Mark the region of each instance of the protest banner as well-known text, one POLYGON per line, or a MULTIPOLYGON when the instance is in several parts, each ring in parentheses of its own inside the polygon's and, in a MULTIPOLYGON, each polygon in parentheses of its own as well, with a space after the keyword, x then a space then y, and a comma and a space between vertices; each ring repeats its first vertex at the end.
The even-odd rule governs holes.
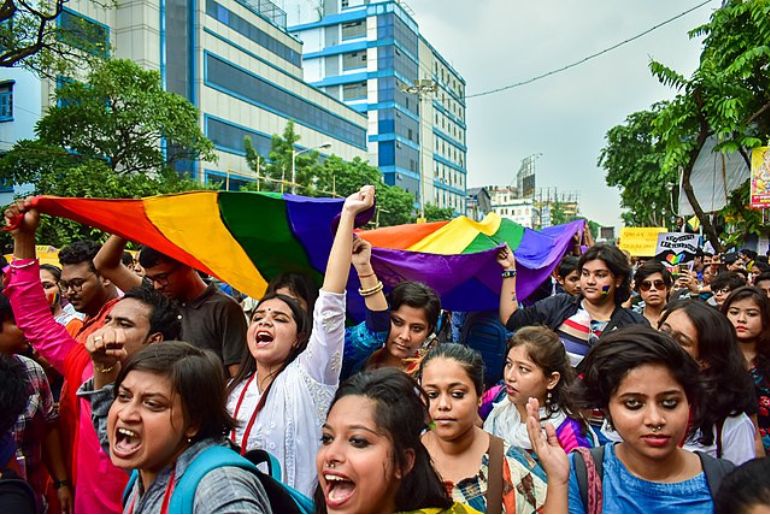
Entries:
POLYGON ((753 149, 751 157, 751 179, 750 204, 752 208, 765 209, 770 207, 770 147, 760 147, 753 149))
POLYGON ((640 257, 651 257, 655 255, 657 246, 658 234, 667 232, 665 227, 622 227, 620 233, 619 248, 628 252, 631 256, 640 257))
POLYGON ((693 260, 699 247, 699 235, 686 233, 672 232, 668 232, 658 234, 655 256, 662 261, 666 262, 669 266, 673 266, 689 262, 693 260))

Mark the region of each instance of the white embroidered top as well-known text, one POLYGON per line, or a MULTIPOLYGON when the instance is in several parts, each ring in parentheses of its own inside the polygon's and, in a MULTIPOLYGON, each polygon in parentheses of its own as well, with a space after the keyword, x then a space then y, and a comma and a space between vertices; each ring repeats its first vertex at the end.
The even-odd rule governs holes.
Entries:
MULTIPOLYGON (((317 478, 315 459, 320 443, 321 429, 339 382, 344 344, 345 294, 332 293, 321 290, 315 305, 313 328, 307 347, 274 381, 263 409, 257 416, 247 441, 246 449, 264 449, 276 457, 282 465, 282 481, 312 498, 317 478)), ((261 397, 258 387, 258 382, 245 380, 234 389, 228 399, 228 412, 233 416, 244 386, 248 388, 238 411, 236 435, 238 445, 242 441, 246 427, 261 397)))

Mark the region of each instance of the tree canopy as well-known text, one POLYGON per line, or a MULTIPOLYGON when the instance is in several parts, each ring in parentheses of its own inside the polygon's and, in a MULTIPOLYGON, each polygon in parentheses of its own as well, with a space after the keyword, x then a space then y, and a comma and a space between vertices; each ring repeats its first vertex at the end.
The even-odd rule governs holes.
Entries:
MULTIPOLYGON (((33 184, 35 194, 88 197, 131 198, 203 188, 200 183, 177 173, 174 166, 181 158, 215 160, 213 145, 199 129, 197 109, 181 96, 162 90, 159 73, 142 69, 130 60, 106 61, 89 74, 87 83, 71 82, 56 90, 56 104, 49 109, 36 126, 36 140, 19 140, 0 160, 0 179, 9 184, 33 184)), ((59 245, 81 237, 93 236, 94 230, 59 219, 46 219, 43 224, 42 242, 59 245)))
MULTIPOLYGON (((682 188, 712 244, 720 249, 720 234, 695 197, 690 180, 692 169, 707 139, 712 135, 719 141, 715 151, 738 152, 747 160, 750 149, 767 143, 770 132, 770 0, 729 0, 713 13, 709 22, 690 31, 690 37, 705 37, 698 69, 688 78, 654 59, 650 64, 652 74, 677 92, 672 100, 655 105, 648 111, 631 115, 623 125, 611 129, 607 135, 607 145, 600 155, 600 164, 606 169, 608 185, 631 189, 627 196, 624 189, 622 204, 632 212, 626 218, 631 223, 647 223, 651 218, 669 216, 660 203, 664 192, 655 193, 643 188, 643 177, 663 191, 672 178, 682 177, 682 188), (654 202, 657 213, 648 213, 654 202), (640 220, 636 216, 636 212, 644 213, 640 220), (626 171, 632 177, 622 178, 626 171)), ((749 232, 760 230, 755 227, 741 227, 749 232)), ((735 217, 736 224, 742 224, 740 217, 735 217)))
MULTIPOLYGON (((3 0, 0 4, 0 67, 24 67, 46 77, 68 76, 77 69, 88 68, 97 63, 108 55, 109 51, 105 29, 99 25, 80 17, 68 16, 65 23, 61 22, 66 0, 3 0)), ((94 3, 106 7, 114 5, 114 0, 107 0, 104 4, 94 0, 94 3)))
MULTIPOLYGON (((318 152, 314 150, 296 156, 296 190, 298 194, 310 196, 328 196, 345 197, 355 192, 364 184, 372 184, 377 186, 377 213, 374 221, 380 225, 388 226, 414 222, 415 218, 414 209, 415 199, 413 195, 400 188, 383 184, 380 170, 359 158, 355 158, 351 161, 346 161, 334 154, 320 162, 318 152)), ((292 150, 300 140, 300 136, 295 132, 293 122, 289 121, 282 135, 273 135, 271 149, 267 159, 257 153, 248 137, 245 141, 247 160, 252 170, 256 172, 256 164, 259 160, 260 178, 257 182, 247 185, 245 190, 282 191, 291 191, 291 168, 292 150)))

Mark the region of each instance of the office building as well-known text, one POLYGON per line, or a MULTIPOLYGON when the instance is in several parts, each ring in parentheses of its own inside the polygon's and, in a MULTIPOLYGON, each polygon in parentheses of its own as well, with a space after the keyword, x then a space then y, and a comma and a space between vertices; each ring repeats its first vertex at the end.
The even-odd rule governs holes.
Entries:
POLYGON ((466 162, 465 81, 459 73, 421 34, 413 12, 404 1, 390 0, 276 0, 287 13, 289 31, 303 42, 303 67, 307 81, 367 116, 368 122, 368 149, 371 162, 379 167, 387 184, 398 186, 414 194, 417 205, 431 203, 440 207, 451 207, 458 215, 465 212, 467 166, 466 162))
MULTIPOLYGON (((331 144, 323 155, 335 154, 348 160, 358 157, 367 159, 367 117, 303 80, 302 43, 286 30, 286 14, 269 0, 123 0, 107 7, 88 0, 73 0, 67 3, 58 21, 62 26, 73 25, 73 20, 82 20, 94 29, 96 37, 104 38, 112 56, 131 59, 144 67, 159 71, 166 89, 186 97, 199 109, 201 130, 215 143, 218 162, 189 162, 182 165, 184 171, 204 182, 226 182, 232 190, 256 178, 245 161, 244 138, 250 138, 255 148, 265 157, 269 153, 272 134, 281 134, 289 120, 294 120, 296 132, 300 135, 298 150, 331 144)), ((52 81, 42 81, 40 102, 44 107, 52 96, 55 85, 52 81)))

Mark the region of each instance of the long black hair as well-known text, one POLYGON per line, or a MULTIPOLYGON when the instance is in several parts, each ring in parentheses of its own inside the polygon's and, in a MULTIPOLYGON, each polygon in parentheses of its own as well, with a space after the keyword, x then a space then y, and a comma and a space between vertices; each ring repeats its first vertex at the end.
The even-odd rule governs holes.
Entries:
MULTIPOLYGON (((583 380, 575 381, 568 390, 568 395, 572 397, 576 406, 582 409, 601 409, 610 423, 609 402, 628 373, 633 369, 645 365, 661 365, 667 368, 676 381, 682 386, 690 406, 695 422, 699 421, 702 392, 698 365, 686 351, 668 335, 641 325, 635 325, 614 331, 602 336, 596 345, 591 348, 581 364, 584 371, 583 380)), ((690 426, 688 436, 693 434, 697 427, 690 426)))
MULTIPOLYGON (((427 425, 429 417, 427 395, 411 377, 397 369, 389 367, 358 373, 343 382, 337 391, 329 409, 329 413, 340 399, 352 395, 363 396, 375 403, 374 420, 379 430, 387 435, 393 446, 392 458, 395 466, 403 470, 407 463, 407 451, 414 451, 414 463, 412 468, 401 480, 395 499, 397 512, 410 512, 426 508, 446 509, 453 503, 442 484, 440 477, 433 467, 429 453, 422 443, 421 436, 427 425)), ((316 507, 322 512, 326 512, 325 499, 319 486, 315 494, 316 507)))
MULTIPOLYGON (((281 294, 274 293, 265 296, 259 301, 262 303, 272 299, 279 299, 288 305, 292 313, 292 315, 297 327, 297 343, 292 349, 280 369, 276 372, 270 384, 271 386, 277 376, 306 349, 309 340, 311 329, 311 322, 308 313, 300 307, 299 303, 294 298, 281 294)), ((238 372, 227 387, 227 395, 229 396, 236 387, 256 372, 257 368, 256 361, 246 346, 242 354, 238 372)), ((262 395, 266 397, 270 390, 270 385, 262 395)))
POLYGON ((721 310, 726 317, 730 307, 735 302, 747 299, 751 299, 756 305, 759 310, 762 322, 762 331, 759 336, 756 343, 756 354, 755 363, 750 365, 755 365, 765 377, 770 377, 770 301, 764 292, 755 287, 747 287, 739 288, 731 292, 723 304, 721 310))
POLYGON ((744 463, 722 479, 718 493, 714 501, 715 507, 714 513, 759 513, 758 508, 770 505, 770 458, 756 458, 744 463))
POLYGON ((588 424, 568 393, 570 387, 576 379, 576 373, 570 362, 563 344, 555 332, 544 326, 528 326, 517 331, 508 342, 506 354, 506 364, 508 354, 513 347, 524 346, 529 357, 533 363, 542 369, 544 377, 548 378, 555 372, 559 373, 560 378, 556 386, 549 391, 551 399, 545 403, 546 415, 546 420, 561 409, 569 416, 578 421, 584 433, 588 431, 588 424))
POLYGON ((680 300, 668 306, 661 317, 660 322, 661 327, 671 313, 682 310, 695 327, 698 334, 698 353, 697 360, 701 366, 700 374, 707 402, 703 407, 702 413, 700 442, 704 445, 711 445, 714 441, 714 426, 722 424, 727 417, 735 416, 744 412, 750 415, 756 412, 757 408, 752 379, 744 365, 744 358, 738 346, 734 327, 726 317, 718 311, 701 302, 692 300, 680 300))

